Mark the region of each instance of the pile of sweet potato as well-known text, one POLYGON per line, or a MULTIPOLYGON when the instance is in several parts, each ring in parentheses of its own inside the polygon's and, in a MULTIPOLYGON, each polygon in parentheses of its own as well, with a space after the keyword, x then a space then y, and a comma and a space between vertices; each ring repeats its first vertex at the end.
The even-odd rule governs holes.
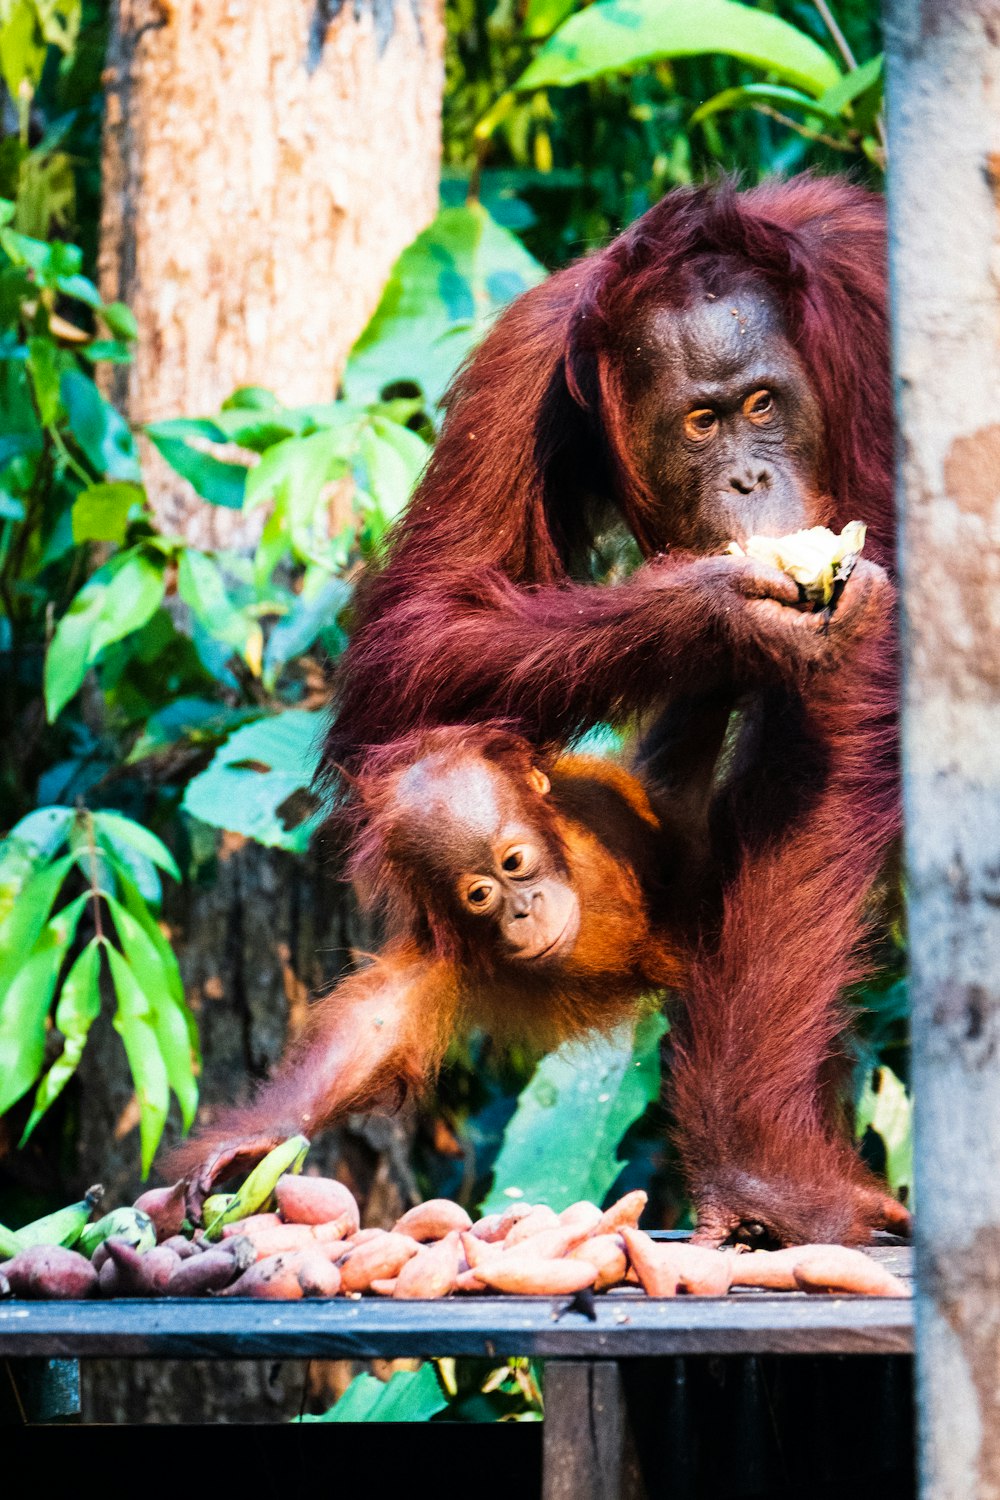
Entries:
POLYGON ((520 1202, 474 1222, 459 1205, 444 1199, 428 1201, 406 1212, 391 1229, 360 1229, 358 1205, 341 1182, 289 1172, 270 1182, 262 1208, 243 1214, 242 1209, 261 1197, 261 1178, 253 1192, 219 1197, 203 1228, 194 1230, 185 1218, 184 1184, 145 1193, 132 1209, 121 1209, 84 1228, 73 1244, 26 1244, 0 1266, 0 1295, 31 1297, 161 1297, 214 1295, 285 1299, 372 1294, 400 1299, 437 1298, 456 1293, 554 1296, 631 1284, 658 1298, 686 1294, 723 1297, 732 1287, 906 1297, 906 1286, 862 1252, 819 1244, 774 1252, 718 1251, 680 1242, 656 1242, 637 1227, 647 1196, 631 1192, 604 1212, 590 1202, 578 1202, 561 1212, 520 1202))

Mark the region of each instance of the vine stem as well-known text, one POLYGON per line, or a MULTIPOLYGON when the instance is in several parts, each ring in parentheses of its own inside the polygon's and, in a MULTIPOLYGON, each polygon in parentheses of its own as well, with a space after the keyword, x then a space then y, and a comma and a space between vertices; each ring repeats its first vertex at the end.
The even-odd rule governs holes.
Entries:
POLYGON ((813 4, 823 21, 844 61, 850 70, 856 69, 857 63, 851 48, 837 21, 825 0, 813 0, 813 4))
POLYGON ((88 809, 80 808, 79 810, 86 823, 88 853, 90 866, 90 885, 94 916, 96 936, 102 943, 105 939, 101 909, 101 892, 98 881, 97 851, 94 835, 93 818, 88 809))

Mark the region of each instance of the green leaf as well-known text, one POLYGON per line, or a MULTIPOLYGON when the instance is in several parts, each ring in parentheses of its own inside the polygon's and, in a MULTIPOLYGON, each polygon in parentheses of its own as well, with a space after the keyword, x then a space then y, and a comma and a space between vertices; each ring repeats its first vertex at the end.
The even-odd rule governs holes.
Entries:
POLYGON ((352 400, 375 402, 385 386, 401 380, 415 382, 431 405, 438 402, 458 365, 480 339, 499 310, 517 295, 544 279, 545 271, 513 234, 502 228, 479 203, 442 209, 431 225, 404 251, 394 267, 375 314, 352 351, 344 381, 352 400))
POLYGON ((145 929, 121 903, 109 896, 108 903, 125 957, 141 990, 150 1004, 153 1026, 170 1085, 179 1102, 185 1129, 189 1129, 197 1111, 198 1091, 190 1042, 190 1013, 186 1005, 178 1005, 167 986, 159 951, 145 929))
POLYGON ((24 817, 12 828, 8 837, 30 845, 38 855, 48 858, 65 842, 69 831, 69 824, 75 815, 73 807, 49 806, 37 809, 24 817))
POLYGON ((688 123, 692 127, 717 114, 732 110, 751 107, 756 103, 772 104, 786 110, 790 108, 803 111, 831 122, 839 122, 839 111, 826 109, 824 102, 798 90, 780 85, 762 84, 750 84, 721 91, 700 105, 691 116, 688 123))
POLYGON ((70 854, 36 872, 18 891, 0 926, 0 996, 4 992, 26 955, 32 951, 39 939, 60 889, 70 870, 76 864, 76 854, 70 854))
POLYGON ((447 1407, 448 1399, 437 1378, 432 1364, 425 1364, 416 1372, 398 1371, 386 1382, 364 1373, 355 1377, 340 1398, 328 1412, 320 1416, 302 1416, 301 1422, 424 1422, 447 1407))
POLYGON ((124 845, 136 851, 180 882, 182 876, 173 855, 164 843, 150 831, 130 818, 114 811, 103 811, 92 814, 95 833, 102 842, 108 844, 113 855, 117 853, 119 846, 124 845))
POLYGON ((361 433, 360 452, 367 471, 369 489, 378 507, 383 527, 393 522, 405 507, 426 464, 430 451, 423 439, 400 424, 377 417, 361 433))
POLYGON ((39 83, 47 49, 39 42, 35 22, 35 7, 27 0, 12 0, 3 10, 3 18, 0 24, 0 72, 12 100, 18 99, 22 82, 26 82, 33 91, 39 83))
POLYGON ((145 492, 140 485, 118 481, 91 485, 78 496, 72 507, 72 526, 74 542, 107 541, 120 544, 124 541, 130 512, 134 506, 142 508, 145 502, 145 492))
POLYGON ((323 714, 301 710, 288 710, 238 729, 217 752, 208 768, 190 781, 181 804, 186 812, 204 822, 245 835, 267 845, 304 853, 320 818, 318 813, 297 824, 281 814, 281 809, 295 793, 305 793, 311 783, 318 759, 318 749, 323 730, 323 714))
MULTIPOLYGON (((157 952, 163 975, 163 981, 168 994, 177 1006, 188 1014, 184 994, 183 984, 176 956, 149 907, 132 881, 119 873, 119 883, 121 898, 125 908, 146 934, 157 952)), ((192 1017, 191 1026, 193 1039, 192 1046, 197 1057, 197 1034, 192 1017)))
POLYGON ((58 349, 50 337, 34 336, 28 339, 28 369, 30 373, 40 420, 44 426, 53 426, 58 418, 60 403, 60 357, 58 349))
POLYGON ((78 371, 72 370, 62 374, 60 388, 70 430, 81 450, 98 473, 114 479, 141 481, 139 465, 131 432, 122 417, 101 395, 93 381, 78 371))
POLYGON ((627 1025, 590 1042, 565 1044, 543 1060, 520 1097, 495 1164, 493 1185, 482 1213, 501 1211, 516 1197, 535 1204, 546 1204, 558 1211, 583 1198, 600 1203, 621 1171, 615 1150, 629 1128, 660 1095, 659 1043, 667 1025, 657 1010, 642 1018, 634 1029, 627 1025))
POLYGON ((838 116, 869 90, 877 86, 880 94, 883 73, 884 57, 879 54, 843 76, 824 93, 819 101, 820 107, 828 113, 838 116))
POLYGON ((166 1120, 169 1104, 169 1084, 166 1067, 158 1042, 152 1009, 126 960, 114 947, 106 949, 118 1006, 113 1023, 124 1044, 139 1106, 142 1173, 144 1178, 148 1175, 166 1120))
POLYGON ((138 327, 134 314, 124 303, 116 301, 105 305, 101 310, 103 320, 112 333, 125 340, 135 340, 138 336, 138 327))
POLYGON ((178 592, 203 628, 214 639, 222 642, 236 652, 259 676, 263 647, 263 636, 260 624, 254 617, 234 604, 227 591, 221 570, 215 559, 205 553, 189 548, 182 552, 178 569, 178 592))
POLYGON ((87 671, 106 646, 136 631, 149 620, 159 606, 164 595, 166 559, 137 547, 117 556, 93 574, 71 603, 68 611, 59 622, 46 656, 44 677, 47 714, 51 723, 79 688, 87 671))
POLYGON ((804 32, 764 10, 726 0, 602 0, 571 16, 541 49, 515 85, 519 91, 568 86, 611 73, 635 69, 663 59, 706 54, 725 54, 765 70, 817 97, 835 84, 841 72, 830 55, 804 32))
POLYGON ((91 1026, 100 1013, 101 941, 95 938, 81 952, 72 966, 62 986, 55 1014, 55 1025, 64 1038, 63 1050, 44 1076, 37 1090, 32 1110, 19 1144, 23 1147, 37 1124, 64 1088, 78 1067, 91 1026))
POLYGON ((321 635, 328 635, 352 595, 351 585, 343 578, 331 577, 318 592, 309 597, 298 596, 291 611, 271 629, 264 655, 263 682, 268 691, 273 691, 279 673, 284 664, 309 650, 321 635))
POLYGON ((346 424, 302 437, 289 438, 270 447, 247 479, 246 506, 248 510, 267 499, 274 498, 276 511, 286 512, 289 531, 301 554, 308 556, 317 520, 324 535, 327 525, 324 491, 327 483, 347 472, 347 463, 356 439, 354 426, 346 424))
POLYGON ((202 498, 221 507, 239 509, 243 506, 247 469, 245 465, 225 461, 191 444, 187 439, 225 443, 226 437, 220 428, 208 422, 179 419, 146 425, 145 432, 167 463, 190 484, 202 498))
POLYGON ((83 907, 89 898, 85 894, 57 913, 45 926, 33 952, 28 955, 4 990, 0 1002, 0 1115, 6 1112, 32 1085, 38 1077, 44 1062, 46 1025, 58 977, 83 907))
POLYGON ((886 1154, 886 1178, 893 1192, 905 1187, 913 1189, 912 1103, 903 1083, 889 1067, 882 1065, 869 1075, 856 1106, 855 1130, 859 1140, 869 1127, 882 1138, 886 1154))
POLYGON ((574 0, 528 0, 524 21, 524 33, 527 38, 536 39, 550 35, 573 11, 574 0))

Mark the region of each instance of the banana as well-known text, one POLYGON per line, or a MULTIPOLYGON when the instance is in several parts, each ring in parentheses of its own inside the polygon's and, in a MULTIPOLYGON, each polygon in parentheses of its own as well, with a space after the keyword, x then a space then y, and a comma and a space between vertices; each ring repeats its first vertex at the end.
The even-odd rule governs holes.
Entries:
MULTIPOLYGON (((223 1226, 262 1210, 271 1198, 278 1180, 283 1174, 300 1171, 310 1144, 309 1139, 302 1135, 296 1135, 275 1148, 262 1159, 249 1175, 226 1207, 213 1218, 206 1213, 203 1218, 206 1225, 205 1238, 210 1241, 220 1238, 223 1226)), ((223 1198, 230 1195, 216 1195, 223 1198)))
POLYGON ((218 1193, 206 1198, 202 1207, 202 1223, 210 1224, 230 1208, 236 1196, 234 1193, 218 1193))
POLYGON ((24 1226, 17 1231, 17 1237, 23 1248, 44 1245, 71 1247, 77 1243, 95 1207, 101 1202, 104 1190, 100 1184, 89 1188, 83 1199, 24 1226))
POLYGON ((11 1259, 21 1250, 26 1248, 18 1233, 0 1224, 0 1261, 11 1259))
POLYGON ((133 1208, 124 1207, 112 1211, 94 1224, 88 1225, 80 1236, 76 1248, 83 1254, 91 1258, 99 1245, 109 1238, 121 1239, 141 1253, 156 1245, 156 1231, 151 1219, 144 1213, 133 1208))
POLYGON ((849 522, 838 536, 825 527, 815 527, 778 538, 759 536, 750 537, 743 546, 733 541, 726 549, 730 555, 743 555, 774 565, 794 579, 809 602, 821 608, 829 607, 835 598, 837 584, 846 582, 864 546, 867 528, 861 522, 849 522))

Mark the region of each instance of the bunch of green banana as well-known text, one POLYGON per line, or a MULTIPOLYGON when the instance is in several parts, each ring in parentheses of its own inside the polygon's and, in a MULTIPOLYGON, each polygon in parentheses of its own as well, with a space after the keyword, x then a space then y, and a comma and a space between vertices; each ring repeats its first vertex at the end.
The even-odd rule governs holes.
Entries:
POLYGON ((247 1217, 264 1209, 270 1201, 279 1178, 288 1173, 299 1173, 310 1146, 308 1138, 298 1134, 279 1145, 259 1162, 236 1193, 215 1195, 205 1200, 203 1213, 206 1240, 220 1239, 224 1225, 247 1217))
POLYGON ((827 608, 833 603, 838 584, 846 583, 864 547, 867 527, 861 522, 849 522, 839 535, 824 527, 814 527, 779 538, 756 536, 750 538, 742 545, 733 541, 727 548, 728 554, 749 557, 774 565, 795 580, 806 600, 818 608, 827 608))
POLYGON ((21 1250, 44 1245, 68 1248, 77 1244, 94 1209, 100 1203, 104 1191, 102 1186, 96 1185, 88 1189, 83 1199, 32 1222, 15 1231, 0 1224, 0 1259, 10 1259, 21 1250))

